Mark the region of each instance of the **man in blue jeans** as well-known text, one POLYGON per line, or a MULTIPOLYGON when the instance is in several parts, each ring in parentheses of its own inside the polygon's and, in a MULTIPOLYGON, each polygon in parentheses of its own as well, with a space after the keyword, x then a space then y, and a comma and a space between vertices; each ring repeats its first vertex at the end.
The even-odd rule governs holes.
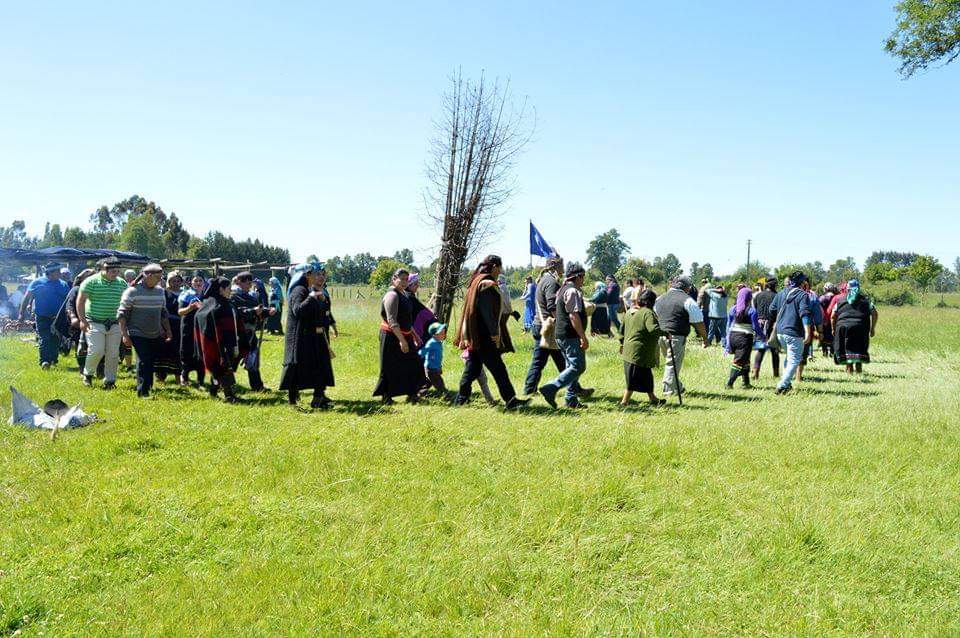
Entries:
POLYGON ((566 404, 568 408, 577 409, 585 407, 578 399, 577 384, 580 377, 586 368, 585 352, 589 346, 585 331, 587 316, 582 290, 585 274, 584 267, 573 261, 566 268, 563 284, 557 292, 556 332, 557 342, 564 357, 565 367, 556 379, 540 387, 539 391, 551 407, 557 408, 556 397, 560 389, 566 388, 566 404))
POLYGON ((768 312, 770 317, 777 317, 775 331, 783 349, 786 349, 786 361, 781 379, 777 385, 776 394, 785 394, 791 390, 793 378, 803 359, 804 346, 810 344, 813 338, 813 316, 810 297, 807 293, 809 286, 808 277, 801 271, 794 271, 788 278, 786 287, 778 293, 771 304, 768 312))
POLYGON ((44 268, 44 276, 36 279, 30 284, 19 308, 21 317, 25 316, 25 312, 32 302, 36 319, 36 329, 39 345, 39 362, 43 370, 58 362, 59 350, 59 339, 53 331, 54 321, 70 289, 68 285, 61 279, 61 265, 57 263, 47 263, 44 268))

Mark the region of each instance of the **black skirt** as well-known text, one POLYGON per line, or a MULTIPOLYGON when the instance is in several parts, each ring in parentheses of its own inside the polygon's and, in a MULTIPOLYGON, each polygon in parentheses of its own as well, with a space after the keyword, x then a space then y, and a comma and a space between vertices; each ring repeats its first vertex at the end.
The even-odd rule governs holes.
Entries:
POLYGON ((380 396, 386 398, 416 395, 422 385, 422 379, 425 375, 417 349, 410 339, 406 339, 409 347, 406 355, 401 351, 399 342, 394 333, 380 331, 380 375, 373 396, 380 396))
POLYGON ((733 355, 733 363, 739 366, 749 365, 750 361, 750 357, 753 346, 754 338, 754 334, 737 331, 731 331, 729 334, 729 348, 733 355))
POLYGON ((857 324, 847 325, 839 324, 836 329, 834 337, 834 359, 836 364, 843 365, 870 363, 869 346, 869 325, 857 324))
POLYGON ((634 392, 643 392, 648 393, 654 391, 654 379, 652 369, 647 367, 641 367, 624 360, 624 372, 626 383, 626 390, 634 392))

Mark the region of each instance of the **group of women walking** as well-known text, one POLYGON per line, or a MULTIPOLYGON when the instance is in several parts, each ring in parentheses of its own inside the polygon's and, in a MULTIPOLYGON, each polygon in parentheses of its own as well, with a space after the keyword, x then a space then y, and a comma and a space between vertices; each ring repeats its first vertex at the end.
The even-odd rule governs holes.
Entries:
MULTIPOLYGON (((447 328, 419 298, 419 275, 397 269, 380 303, 379 346, 379 375, 372 395, 388 405, 401 396, 413 403, 430 394, 443 396, 459 406, 470 401, 475 381, 488 402, 495 403, 486 379, 491 374, 505 408, 513 410, 529 403, 544 366, 551 357, 562 376, 539 390, 551 405, 558 389, 566 386, 569 407, 582 407, 578 398, 592 394, 578 383, 586 365, 587 336, 619 336, 625 386, 621 404, 627 406, 634 392, 646 393, 652 405, 664 403, 654 392, 653 370, 664 355, 677 376, 684 352, 674 352, 694 326, 702 336, 703 317, 697 314, 696 291, 684 276, 667 292, 681 295, 657 305, 658 294, 642 285, 615 292, 617 304, 623 303, 622 322, 611 300, 610 282, 598 282, 589 300, 582 295, 583 269, 572 263, 564 272, 562 260, 553 260, 536 281, 528 276, 522 296, 524 315, 513 310, 499 256, 489 255, 472 271, 452 342, 464 366, 456 392, 448 394, 443 379, 443 352, 447 328), (523 331, 534 334, 534 353, 524 390, 527 398, 518 397, 502 357, 515 351, 507 324, 510 318, 522 321, 523 331), (554 323, 562 328, 556 337, 547 334, 554 323), (661 327, 664 312, 671 313, 666 330, 661 327)), ((259 374, 259 347, 263 330, 285 338, 280 387, 291 405, 298 405, 301 391, 312 390, 310 408, 327 410, 334 404, 326 392, 335 385, 331 339, 338 335, 323 263, 305 263, 291 269, 285 291, 279 279, 271 277, 268 290, 247 272, 231 280, 221 277, 206 278, 199 270, 188 279, 175 270, 162 282, 165 315, 173 337, 158 345, 152 370, 160 381, 172 376, 181 384, 203 385, 208 375, 210 394, 236 403, 236 371, 245 366, 254 391, 264 390, 259 374)), ((869 345, 877 325, 878 311, 855 279, 839 286, 826 284, 818 297, 802 273, 794 272, 778 291, 778 281, 770 276, 755 289, 741 283, 727 320, 725 350, 732 358, 727 387, 741 379, 745 387, 759 377, 762 361, 769 353, 775 377, 780 375, 780 352, 786 352, 785 374, 777 393, 788 390, 795 371, 800 378, 818 336, 822 352, 851 373, 859 373, 870 360, 869 345)), ((94 270, 84 270, 75 279, 57 324, 78 342, 77 359, 83 369, 84 336, 76 320, 77 291, 94 270)), ((682 392, 678 377, 664 378, 664 393, 682 392)))

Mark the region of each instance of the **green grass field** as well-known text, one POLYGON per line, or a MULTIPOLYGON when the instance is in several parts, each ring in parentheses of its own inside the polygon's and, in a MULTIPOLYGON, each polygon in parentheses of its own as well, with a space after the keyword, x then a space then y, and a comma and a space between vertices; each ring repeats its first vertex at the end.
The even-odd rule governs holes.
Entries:
MULTIPOLYGON (((96 412, 104 422, 51 439, 45 434, 0 425, 0 635, 428 635, 691 635, 891 636, 960 634, 960 357, 960 309, 884 308, 867 379, 857 382, 818 356, 795 394, 775 398, 768 363, 759 389, 724 391, 728 360, 715 349, 688 353, 685 406, 617 408, 623 375, 613 339, 593 342, 585 382, 599 391, 583 413, 551 412, 541 400, 519 415, 485 407, 480 401, 459 410, 436 404, 379 408, 369 395, 377 378, 376 323, 373 303, 338 303, 342 339, 335 341, 338 409, 328 413, 298 414, 276 393, 235 407, 208 400, 201 391, 161 385, 149 400, 136 400, 128 373, 113 394, 81 387, 72 360, 45 374, 38 369, 34 347, 13 336, 0 340, 3 417, 9 416, 9 382, 39 401, 59 397, 96 412)), ((529 339, 514 335, 521 351, 506 358, 518 387, 529 358, 529 339)), ((265 353, 265 378, 277 386, 281 341, 271 337, 265 353)), ((446 379, 454 385, 463 366, 448 349, 446 379)))

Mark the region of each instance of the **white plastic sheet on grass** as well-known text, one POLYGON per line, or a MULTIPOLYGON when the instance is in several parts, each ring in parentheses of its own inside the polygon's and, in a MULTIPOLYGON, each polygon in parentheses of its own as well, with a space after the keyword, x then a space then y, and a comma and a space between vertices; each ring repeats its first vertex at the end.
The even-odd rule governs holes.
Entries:
POLYGON ((9 423, 23 425, 32 429, 43 429, 47 430, 76 428, 88 425, 96 421, 96 415, 84 413, 79 404, 72 407, 59 419, 59 426, 56 418, 45 413, 39 406, 17 390, 12 386, 10 386, 12 397, 12 409, 9 423))

